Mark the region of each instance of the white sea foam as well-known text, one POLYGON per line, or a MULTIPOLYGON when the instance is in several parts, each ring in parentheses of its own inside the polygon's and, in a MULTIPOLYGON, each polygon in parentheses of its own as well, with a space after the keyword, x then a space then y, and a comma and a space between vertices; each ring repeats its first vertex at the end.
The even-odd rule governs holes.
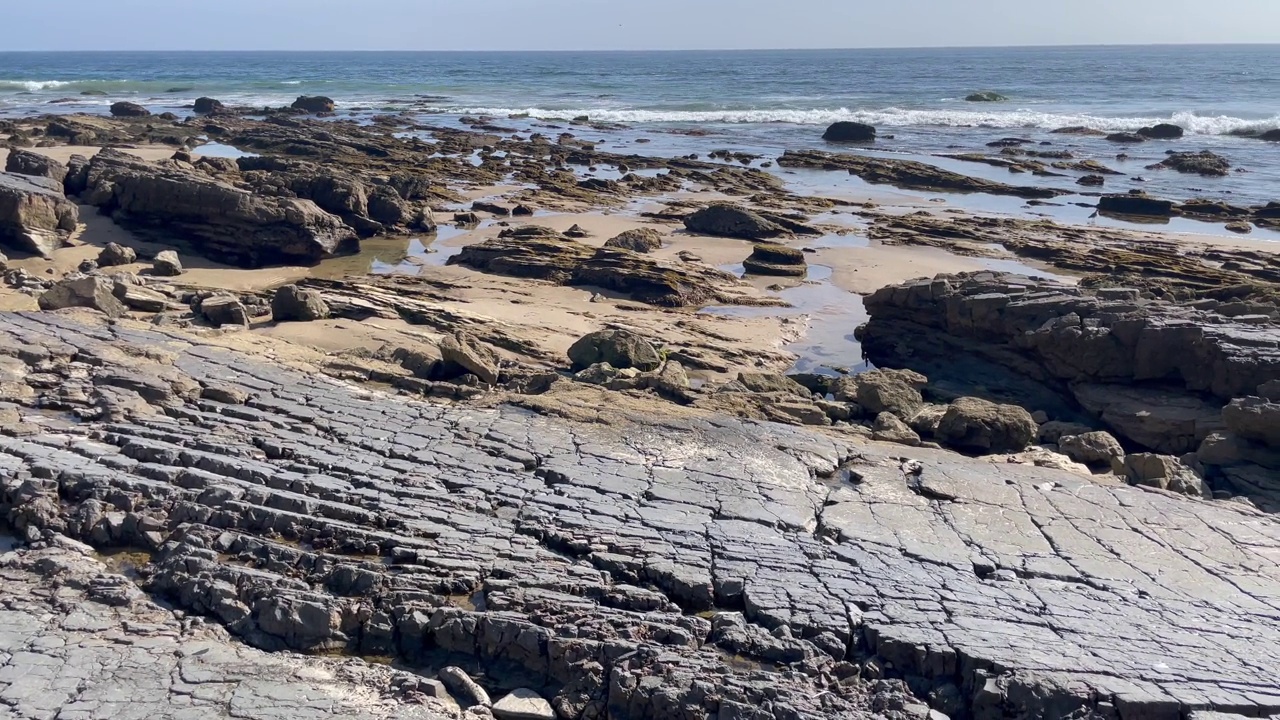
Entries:
POLYGON ((17 81, 0 80, 0 90, 24 90, 28 92, 36 92, 63 87, 72 84, 72 82, 66 81, 52 81, 16 80, 17 81))
POLYGON ((1176 113, 1169 117, 1103 117, 1084 114, 1063 114, 1024 109, 997 111, 900 109, 892 107, 880 110, 819 109, 805 110, 781 109, 690 111, 596 109, 582 108, 557 110, 537 108, 439 107, 431 110, 457 114, 505 116, 518 113, 542 120, 566 120, 585 115, 594 121, 628 123, 778 123, 812 125, 826 125, 839 121, 857 121, 883 127, 931 126, 938 127, 1038 128, 1049 129, 1070 126, 1081 126, 1108 132, 1129 131, 1162 122, 1173 122, 1193 133, 1211 135, 1267 130, 1280 127, 1280 114, 1264 120, 1253 120, 1228 116, 1202 116, 1189 112, 1176 113))

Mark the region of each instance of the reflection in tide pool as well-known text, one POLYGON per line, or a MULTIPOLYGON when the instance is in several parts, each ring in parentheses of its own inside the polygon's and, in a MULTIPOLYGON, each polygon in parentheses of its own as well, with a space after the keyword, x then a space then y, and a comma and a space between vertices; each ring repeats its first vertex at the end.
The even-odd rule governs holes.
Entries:
MULTIPOLYGON (((808 330, 803 338, 787 345, 785 349, 799 356, 790 372, 812 372, 830 375, 842 374, 835 368, 853 373, 861 372, 872 368, 863 358, 860 344, 854 337, 854 330, 869 318, 859 295, 842 290, 831 283, 832 269, 826 266, 809 265, 809 282, 779 291, 777 296, 792 304, 792 308, 717 306, 705 308, 702 313, 734 317, 785 317, 808 315, 810 319, 808 330)), ((726 270, 741 272, 741 265, 726 270)))

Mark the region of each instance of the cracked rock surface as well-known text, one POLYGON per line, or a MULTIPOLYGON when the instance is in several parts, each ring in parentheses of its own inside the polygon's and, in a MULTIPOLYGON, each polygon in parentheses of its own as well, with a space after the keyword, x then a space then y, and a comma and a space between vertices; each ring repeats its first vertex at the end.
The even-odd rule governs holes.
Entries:
MULTIPOLYGON (((80 589, 102 612, 55 634, 31 624, 72 618, 40 556, 78 540, 101 549, 147 552, 137 580, 144 591, 258 649, 385 658, 424 676, 458 665, 493 699, 520 688, 537 689, 561 718, 925 718, 931 710, 957 718, 1044 717, 1179 718, 1200 710, 1255 715, 1279 713, 1280 529, 1269 516, 1240 503, 1199 501, 1146 488, 1104 485, 1059 470, 970 460, 941 450, 855 443, 789 427, 688 414, 616 427, 579 424, 514 408, 430 404, 347 384, 174 331, 101 323, 76 314, 0 314, 4 398, 22 406, 0 440, 0 511, 27 549, 6 556, 6 583, 28 583, 32 593, 5 593, 0 702, 49 704, 16 717, 120 717, 127 711, 75 714, 75 695, 30 697, 23 674, 44 664, 12 661, 41 636, 80 646, 149 622, 173 628, 158 641, 181 647, 185 625, 158 611, 130 580, 82 581, 80 589)), ((273 662, 325 668, 338 661, 262 654, 217 637, 229 666, 256 665, 252 677, 217 685, 219 692, 259 692, 267 710, 289 704, 271 682, 295 688, 273 662)), ((352 698, 407 676, 349 661, 375 675, 352 698)), ((109 664, 85 661, 83 676, 109 684, 109 664)), ((149 698, 172 695, 173 673, 163 672, 149 698)), ((341 715, 345 706, 335 700, 313 714, 341 715)), ((175 649, 162 651, 165 663, 183 660, 175 649)), ((434 695, 425 678, 413 692, 434 695)))

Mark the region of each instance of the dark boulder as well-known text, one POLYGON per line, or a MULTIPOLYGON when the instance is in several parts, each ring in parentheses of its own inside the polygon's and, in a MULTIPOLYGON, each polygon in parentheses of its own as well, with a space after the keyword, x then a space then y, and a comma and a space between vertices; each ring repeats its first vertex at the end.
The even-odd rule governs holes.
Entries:
POLYGON ((828 127, 823 136, 823 140, 830 142, 860 143, 873 142, 876 138, 876 128, 868 124, 848 121, 841 121, 833 124, 828 127))
POLYGON ((807 264, 802 251, 778 244, 763 243, 754 245, 753 252, 743 263, 745 271, 750 274, 763 275, 804 277, 807 273, 807 264))
POLYGON ((1105 185, 1105 177, 1101 175, 1093 174, 1083 176, 1076 181, 1078 185, 1093 187, 1105 185))
POLYGON ((642 253, 647 253, 662 248, 662 234, 650 228, 638 228, 625 231, 607 241, 604 247, 624 249, 642 253))
POLYGON ((1136 133, 1123 132, 1108 134, 1105 139, 1111 142, 1132 144, 1145 142, 1146 138, 1136 133))
POLYGON ((1265 141, 1280 142, 1280 128, 1276 128, 1265 132, 1258 136, 1260 139, 1265 141))
POLYGON ((135 103, 124 101, 111 104, 110 111, 111 115, 115 117, 147 117, 151 116, 151 112, 144 107, 135 103))
POLYGON ((176 252, 171 250, 167 250, 156 253, 151 271, 153 275, 164 277, 174 277, 182 274, 184 270, 180 260, 176 252))
POLYGON ((336 107, 334 101, 328 97, 320 96, 300 96, 291 104, 291 108, 312 113, 324 113, 333 112, 336 107))
POLYGON ((968 102, 999 102, 1008 101, 1007 97, 992 91, 984 91, 970 94, 964 99, 968 102))
POLYGON ((201 97, 196 100, 193 106, 194 112, 198 114, 212 114, 225 109, 225 106, 219 100, 207 97, 201 97))
POLYGON ((768 239, 789 235, 787 229, 755 212, 731 204, 717 203, 695 212, 684 218, 684 225, 690 231, 703 234, 752 240, 768 239))
POLYGON ((1185 133, 1184 129, 1180 126, 1167 123, 1161 123, 1150 127, 1144 127, 1138 130, 1136 134, 1149 139, 1177 139, 1182 137, 1185 133))
POLYGON ((1105 195, 1099 199, 1098 209, 1100 213, 1161 217, 1169 217, 1172 213, 1173 205, 1171 201, 1152 198, 1144 194, 1131 193, 1122 195, 1105 195))

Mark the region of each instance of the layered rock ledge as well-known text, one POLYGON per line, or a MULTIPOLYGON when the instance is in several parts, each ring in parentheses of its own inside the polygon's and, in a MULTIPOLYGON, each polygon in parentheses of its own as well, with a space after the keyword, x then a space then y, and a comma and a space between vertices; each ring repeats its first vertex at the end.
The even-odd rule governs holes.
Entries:
MULTIPOLYGON (((617 427, 581 425, 511 407, 447 406, 394 397, 224 347, 222 341, 65 313, 0 314, 7 424, 0 440, 0 507, 15 534, 32 544, 7 564, 6 581, 32 583, 33 553, 75 541, 150 554, 137 568, 143 589, 259 648, 388 657, 422 674, 447 664, 465 666, 488 692, 534 687, 563 718, 808 718, 925 717, 932 711, 959 718, 1044 717, 1178 718, 1208 709, 1258 716, 1279 712, 1280 633, 1272 622, 1280 606, 1280 531, 1269 517, 1243 504, 1194 500, 1144 488, 1104 485, 1052 469, 969 460, 943 451, 842 441, 807 431, 689 413, 617 427)), ((0 621, 8 648, 0 698, 28 718, 95 710, 77 704, 83 697, 34 693, 29 667, 65 686, 83 665, 35 660, 59 655, 20 609, 28 596, 9 594, 0 621)), ((62 621, 66 646, 91 642, 111 618, 87 604, 83 621, 62 621)), ((118 579, 87 584, 93 601, 125 608, 132 584, 118 579)), ((219 694, 275 680, 271 656, 254 655, 253 678, 216 686, 219 694)))

